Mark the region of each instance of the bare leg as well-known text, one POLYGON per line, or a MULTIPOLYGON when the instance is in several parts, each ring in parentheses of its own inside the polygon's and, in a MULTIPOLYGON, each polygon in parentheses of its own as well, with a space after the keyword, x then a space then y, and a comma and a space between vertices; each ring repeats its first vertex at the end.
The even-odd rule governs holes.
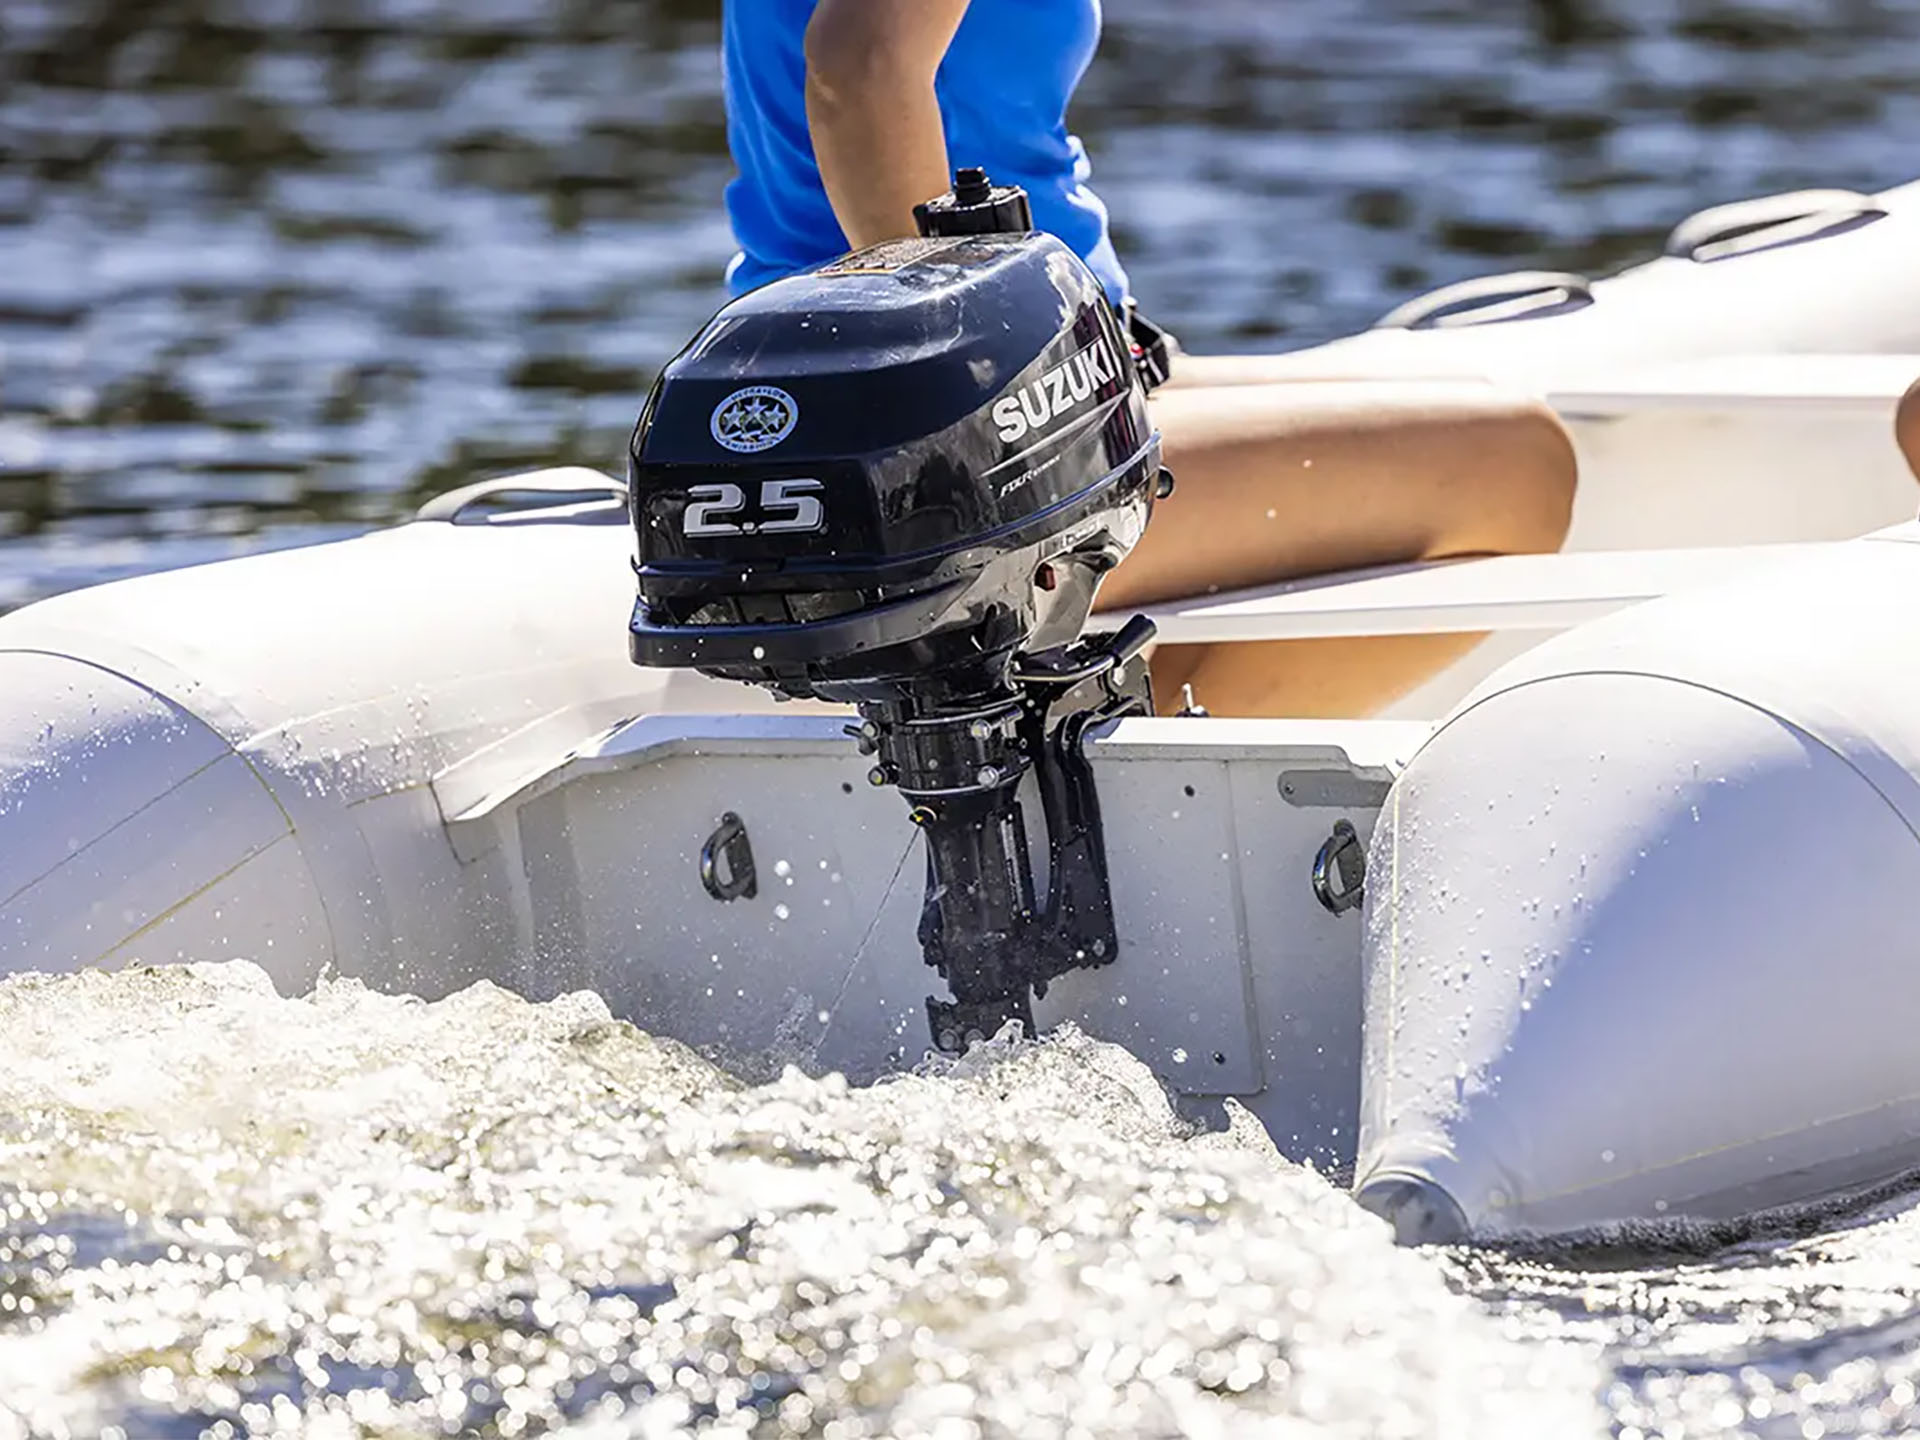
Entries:
POLYGON ((1896 412, 1895 431, 1897 440, 1910 468, 1916 477, 1920 479, 1920 380, 1916 380, 1900 401, 1896 412))
MULTIPOLYGON (((1574 456, 1564 429, 1546 406, 1478 383, 1296 383, 1164 390, 1152 402, 1178 489, 1158 506, 1143 541, 1102 587, 1099 609, 1112 610, 1364 566, 1445 557, 1552 550, 1565 538, 1574 487, 1574 456)), ((1474 636, 1411 636, 1364 642, 1337 641, 1162 647, 1153 660, 1156 688, 1167 696, 1189 681, 1203 704, 1218 714, 1364 714, 1403 694, 1474 644, 1474 636)))
POLYGON ((1150 669, 1156 701, 1164 714, 1179 706, 1182 685, 1191 685, 1197 702, 1215 716, 1281 716, 1299 718, 1363 717, 1409 692, 1423 680, 1472 649, 1485 635, 1476 633, 1443 634, 1165 646, 1152 653, 1150 669))

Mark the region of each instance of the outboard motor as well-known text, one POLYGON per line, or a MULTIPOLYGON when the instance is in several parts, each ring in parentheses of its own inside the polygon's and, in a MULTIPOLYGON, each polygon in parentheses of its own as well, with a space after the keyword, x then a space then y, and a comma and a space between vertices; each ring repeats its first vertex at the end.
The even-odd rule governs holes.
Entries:
POLYGON ((954 1052, 1016 1019, 1032 1034, 1031 998, 1068 969, 1110 963, 1117 952, 1097 802, 1080 744, 1089 724, 1151 707, 1143 666, 1128 666, 1154 633, 1143 616, 1110 635, 1081 637, 1099 582, 1139 540, 1154 499, 1170 489, 1126 334, 1096 277, 1057 239, 1032 232, 1025 193, 961 170, 954 191, 917 209, 922 237, 887 242, 752 292, 724 307, 662 373, 634 430, 629 467, 640 585, 629 638, 633 660, 760 684, 783 696, 853 703, 872 785, 898 785, 926 836, 929 874, 919 940, 955 998, 927 1001, 935 1045, 954 1052), (1034 776, 1048 833, 1047 897, 1037 900, 1019 791, 1034 776))

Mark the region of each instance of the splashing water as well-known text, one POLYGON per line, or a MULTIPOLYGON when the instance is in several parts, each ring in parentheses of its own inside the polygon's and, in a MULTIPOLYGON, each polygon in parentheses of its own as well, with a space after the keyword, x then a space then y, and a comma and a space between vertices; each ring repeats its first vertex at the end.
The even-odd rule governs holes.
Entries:
POLYGON ((11 1190, 0 1250, 0 1435, 633 1436, 684 1432, 904 1436, 1177 1434, 1573 1436, 1600 1431, 1594 1347, 1586 1337, 1512 1339, 1427 1256, 1405 1251, 1320 1177, 1283 1161, 1243 1111, 1225 1133, 1193 1135, 1137 1059, 1070 1030, 1036 1044, 999 1044, 863 1090, 797 1073, 751 1088, 676 1045, 614 1020, 591 994, 534 1005, 485 983, 433 1004, 331 980, 305 999, 279 997, 257 967, 238 963, 0 982, 0 1165, 11 1190))

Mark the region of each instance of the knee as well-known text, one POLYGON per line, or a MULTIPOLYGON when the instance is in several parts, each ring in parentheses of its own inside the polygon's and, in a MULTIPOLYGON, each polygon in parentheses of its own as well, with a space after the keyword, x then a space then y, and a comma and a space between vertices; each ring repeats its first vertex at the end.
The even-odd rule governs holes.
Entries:
POLYGON ((1471 426, 1471 443, 1467 448, 1478 503, 1458 518, 1457 532, 1448 538, 1449 553, 1522 553, 1556 551, 1567 537, 1577 483, 1577 459, 1571 437, 1556 413, 1540 399, 1513 397, 1488 404, 1471 426))
POLYGON ((1916 380, 1903 396, 1897 407, 1895 419, 1895 437, 1915 478, 1920 479, 1920 380, 1916 380))

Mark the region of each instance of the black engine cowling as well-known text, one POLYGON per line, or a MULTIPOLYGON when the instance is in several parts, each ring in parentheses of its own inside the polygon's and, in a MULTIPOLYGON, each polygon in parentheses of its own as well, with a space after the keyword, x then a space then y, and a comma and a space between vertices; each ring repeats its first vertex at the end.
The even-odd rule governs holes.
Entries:
POLYGON ((853 701, 884 698, 901 679, 948 673, 965 689, 1019 650, 1043 650, 1072 640, 1085 622, 1098 577, 1124 557, 1143 529, 1162 467, 1122 325, 1092 273, 1057 239, 1030 233, 896 240, 760 289, 726 306, 664 370, 633 434, 629 474, 639 549, 639 598, 630 625, 632 658, 646 665, 689 666, 796 695, 853 701))

